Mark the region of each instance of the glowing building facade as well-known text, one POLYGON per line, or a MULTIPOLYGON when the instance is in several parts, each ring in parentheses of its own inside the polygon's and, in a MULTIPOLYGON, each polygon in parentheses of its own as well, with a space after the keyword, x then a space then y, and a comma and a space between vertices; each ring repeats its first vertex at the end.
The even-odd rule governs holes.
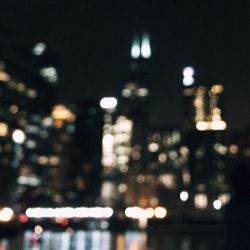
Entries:
POLYGON ((17 59, 15 63, 7 57, 7 70, 1 64, 1 82, 0 87, 1 91, 1 107, 0 112, 1 136, 0 140, 1 146, 1 152, 0 156, 1 166, 1 193, 6 194, 1 196, 3 203, 9 203, 21 209, 30 205, 51 205, 54 203, 60 203, 63 184, 68 176, 61 166, 65 164, 62 156, 64 150, 62 146, 68 145, 70 140, 70 133, 67 131, 63 134, 59 131, 67 127, 65 123, 69 124, 73 122, 73 114, 64 105, 59 105, 52 108, 56 100, 55 92, 58 79, 58 71, 53 58, 49 53, 44 43, 38 43, 28 49, 22 51, 22 55, 17 55, 17 59), (65 172, 63 181, 59 172, 65 172))
POLYGON ((194 77, 194 69, 191 67, 186 67, 183 71, 183 83, 184 87, 183 92, 185 104, 184 123, 184 130, 192 130, 196 129, 199 131, 223 131, 226 129, 227 125, 223 118, 222 113, 222 107, 221 96, 224 90, 222 85, 218 84, 204 85, 196 84, 194 77))
MULTIPOLYGON (((179 209, 182 205, 182 200, 179 195, 188 188, 190 187, 191 181, 188 165, 189 155, 189 150, 183 141, 183 135, 179 128, 159 128, 151 131, 148 136, 148 150, 147 171, 153 181, 149 184, 154 188, 156 195, 154 200, 158 199, 157 203, 168 208, 168 216, 178 216, 179 209)), ((144 179, 150 179, 149 177, 144 179)))
POLYGON ((25 154, 27 150, 30 150, 36 143, 28 134, 27 132, 29 120, 28 114, 30 106, 37 94, 36 90, 29 87, 24 83, 20 82, 13 78, 13 76, 9 74, 4 64, 0 64, 0 94, 1 98, 0 119, 0 169, 1 167, 0 176, 1 202, 10 202, 10 190, 16 187, 16 180, 20 182, 26 181, 29 185, 36 185, 39 183, 37 176, 33 175, 31 171, 22 170, 21 166, 26 160, 25 154), (19 170, 20 174, 26 172, 24 179, 24 175, 20 175, 17 179, 19 170))
POLYGON ((222 116, 221 97, 223 90, 223 86, 219 84, 208 85, 200 85, 195 83, 194 76, 194 70, 190 67, 184 69, 183 73, 184 77, 183 82, 184 87, 183 92, 185 105, 184 118, 184 140, 190 151, 189 155, 188 164, 191 177, 191 185, 189 189, 189 195, 190 199, 189 208, 191 212, 194 207, 197 217, 201 214, 208 216, 217 216, 215 211, 220 210, 222 206, 228 202, 230 198, 230 190, 228 182, 228 173, 229 171, 227 162, 228 150, 225 144, 225 137, 224 133, 227 125, 222 116))
POLYGON ((149 83, 149 61, 151 54, 150 38, 148 33, 144 32, 134 36, 132 43, 130 56, 131 60, 129 71, 129 78, 121 92, 121 97, 118 104, 113 105, 111 98, 103 98, 100 104, 106 111, 104 118, 103 141, 103 147, 102 160, 104 180, 102 190, 102 197, 106 202, 116 200, 116 205, 120 200, 120 206, 127 204, 133 205, 138 203, 138 198, 135 189, 137 184, 136 177, 139 173, 145 171, 146 167, 146 161, 145 157, 147 144, 148 120, 148 101, 149 91, 147 87, 149 83))
POLYGON ((129 72, 129 78, 127 82, 124 86, 121 93, 121 105, 120 109, 122 114, 128 117, 133 123, 132 135, 131 140, 130 161, 128 165, 129 167, 127 175, 127 186, 128 184, 127 198, 130 204, 139 205, 142 203, 143 198, 141 198, 145 192, 141 185, 140 180, 143 176, 146 170, 147 138, 149 127, 149 96, 150 94, 149 87, 151 83, 150 70, 150 59, 152 54, 150 40, 150 36, 148 32, 143 32, 136 35, 135 36, 132 42, 131 53, 131 60, 129 72))
POLYGON ((101 197, 102 201, 105 205, 122 206, 128 203, 128 199, 126 195, 128 188, 126 180, 129 169, 130 158, 131 152, 131 142, 132 136, 133 122, 125 116, 118 116, 114 122, 112 122, 111 114, 105 114, 104 117, 104 123, 102 145, 102 154, 103 176, 103 181, 101 191, 101 197))

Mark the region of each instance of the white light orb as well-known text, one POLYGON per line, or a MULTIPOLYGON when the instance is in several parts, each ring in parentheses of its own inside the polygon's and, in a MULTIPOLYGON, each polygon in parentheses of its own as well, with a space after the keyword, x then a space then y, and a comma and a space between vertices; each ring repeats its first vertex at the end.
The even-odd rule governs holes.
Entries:
POLYGON ((101 99, 100 104, 101 108, 108 110, 112 110, 116 108, 117 104, 118 103, 116 98, 114 97, 105 97, 101 99))
POLYGON ((143 97, 144 97, 148 96, 149 92, 150 91, 146 88, 139 88, 137 92, 138 96, 143 97))
POLYGON ((187 66, 189 67, 185 67, 183 70, 183 76, 186 77, 193 77, 195 72, 193 67, 187 66))
POLYGON ((165 216, 166 218, 167 212, 166 208, 162 207, 156 207, 155 210, 155 217, 159 219, 163 219, 165 216))
POLYGON ((147 208, 145 211, 147 218, 150 219, 154 217, 154 209, 152 208, 147 208))
POLYGON ((187 76, 189 77, 184 77, 183 80, 183 85, 186 86, 190 86, 194 84, 194 78, 191 76, 187 76))
POLYGON ((220 200, 216 200, 213 202, 213 206, 216 210, 220 210, 222 206, 222 202, 220 200))
POLYGON ((21 130, 20 129, 16 129, 16 131, 15 129, 12 135, 12 138, 15 143, 20 144, 21 144, 25 141, 26 137, 25 133, 21 130))
POLYGON ((51 83, 56 83, 58 80, 58 76, 56 68, 52 66, 45 66, 47 67, 42 67, 39 72, 40 72, 40 75, 47 81, 51 83))
POLYGON ((131 90, 127 88, 126 88, 122 90, 122 96, 126 98, 131 96, 131 90))
POLYGON ((180 194, 180 199, 185 202, 186 201, 188 200, 189 196, 188 192, 186 191, 182 191, 180 194))
POLYGON ((136 59, 140 57, 140 52, 141 54, 140 49, 140 44, 138 40, 135 40, 133 43, 131 50, 131 57, 134 59, 136 59))
POLYGON ((37 56, 39 56, 43 54, 46 49, 46 44, 41 42, 42 43, 39 43, 35 44, 35 45, 32 50, 33 54, 37 56))
POLYGON ((36 225, 34 228, 34 232, 37 234, 41 234, 43 231, 43 229, 40 225, 36 225))
POLYGON ((151 57, 151 51, 150 40, 149 35, 148 33, 144 33, 142 38, 141 49, 141 54, 143 58, 147 59, 151 57))
POLYGON ((11 220, 14 214, 13 210, 12 209, 8 207, 4 207, 0 212, 0 221, 5 222, 7 222, 11 220))

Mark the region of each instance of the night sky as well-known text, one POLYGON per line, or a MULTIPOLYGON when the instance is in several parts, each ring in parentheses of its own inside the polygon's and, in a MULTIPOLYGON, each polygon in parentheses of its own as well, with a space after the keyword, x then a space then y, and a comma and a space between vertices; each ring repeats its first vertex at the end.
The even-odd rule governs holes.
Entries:
POLYGON ((151 34, 152 58, 152 84, 148 86, 151 91, 152 113, 152 125, 181 125, 182 115, 182 68, 187 65, 193 66, 196 70, 196 80, 201 83, 221 83, 225 86, 224 101, 224 116, 231 129, 243 129, 250 124, 250 84, 249 79, 250 65, 249 30, 250 1, 245 0, 225 1, 220 0, 198 1, 171 0, 117 1, 105 1, 97 0, 87 1, 25 0, 19 1, 7 0, 1 3, 0 28, 0 38, 8 41, 10 47, 25 43, 46 42, 51 49, 61 57, 61 80, 59 90, 60 100, 69 102, 80 101, 86 98, 99 98, 105 95, 118 95, 128 76, 128 69, 130 61, 129 55, 132 37, 136 30, 147 29, 151 34))

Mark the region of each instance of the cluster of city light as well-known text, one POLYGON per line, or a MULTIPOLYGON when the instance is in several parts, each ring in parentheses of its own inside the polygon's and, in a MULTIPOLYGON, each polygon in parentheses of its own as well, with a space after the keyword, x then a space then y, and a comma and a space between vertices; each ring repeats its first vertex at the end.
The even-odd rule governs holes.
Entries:
POLYGON ((79 207, 75 208, 71 207, 53 208, 44 208, 39 207, 35 208, 28 208, 26 211, 26 216, 29 218, 110 218, 113 214, 113 209, 109 207, 79 207))
POLYGON ((196 125, 198 122, 202 122, 206 120, 205 103, 205 98, 206 90, 205 88, 201 86, 202 87, 197 88, 195 95, 194 103, 195 111, 195 119, 196 125))
POLYGON ((40 74, 46 81, 54 84, 57 83, 58 79, 58 74, 56 68, 52 66, 47 66, 40 69, 40 74))
MULTIPOLYGON (((16 80, 11 78, 9 74, 4 71, 0 68, 0 81, 5 82, 6 84, 9 89, 15 90, 27 96, 27 97, 34 98, 37 96, 37 91, 33 89, 28 88, 25 84, 21 82, 17 82, 16 80)), ((0 66, 1 67, 1 63, 0 66)))
POLYGON ((215 131, 220 130, 224 130, 228 127, 227 126, 226 122, 222 120, 221 114, 221 110, 218 106, 219 98, 219 93, 220 95, 223 91, 223 86, 221 85, 213 85, 209 91, 204 87, 202 86, 198 88, 197 88, 195 97, 194 104, 196 111, 195 121, 196 123, 196 129, 200 131, 206 131, 211 130, 215 131), (206 95, 210 96, 209 97, 209 112, 206 111, 206 95))
POLYGON ((121 170, 125 169, 123 166, 127 164, 129 162, 129 158, 131 150, 130 139, 131 141, 132 134, 133 122, 126 117, 124 116, 119 116, 116 121, 113 127, 114 135, 114 148, 116 163, 117 167, 121 170))
POLYGON ((218 121, 198 121, 196 124, 196 129, 200 131, 206 131, 211 130, 215 131, 224 130, 228 127, 227 126, 226 122, 221 120, 216 120, 218 121))
POLYGON ((14 215, 14 213, 12 209, 8 207, 3 207, 5 208, 0 209, 0 222, 7 222, 11 221, 14 215))
POLYGON ((107 167, 111 167, 115 165, 115 161, 114 144, 114 137, 110 132, 106 131, 106 133, 104 133, 102 140, 102 165, 107 167))
POLYGON ((176 176, 172 173, 163 173, 165 174, 161 174, 159 177, 159 180, 161 184, 165 186, 166 188, 170 190, 174 188, 176 184, 176 176))
POLYGON ((141 58, 147 59, 151 57, 151 53, 150 38, 148 33, 143 33, 141 38, 140 40, 138 36, 134 38, 131 50, 131 56, 133 59, 137 59, 141 56, 143 57, 141 58))
POLYGON ((166 217, 167 215, 167 209, 163 207, 149 208, 144 208, 138 207, 134 206, 136 207, 129 207, 125 209, 125 216, 128 218, 136 219, 145 218, 150 219, 154 218, 154 217, 158 219, 162 219, 166 217))
POLYGON ((37 176, 33 175, 28 175, 30 176, 19 176, 17 179, 17 183, 20 185, 38 186, 40 183, 40 181, 37 176))
POLYGON ((101 198, 104 200, 110 200, 115 197, 117 193, 116 192, 116 187, 114 183, 114 182, 107 180, 106 180, 102 182, 101 190, 100 194, 101 192, 101 198))
POLYGON ((193 68, 189 66, 187 68, 186 66, 183 70, 183 85, 187 87, 193 85, 194 83, 194 74, 195 72, 193 68))
POLYGON ((132 96, 143 97, 147 97, 149 94, 149 90, 147 88, 143 87, 138 87, 137 84, 133 83, 129 83, 127 84, 126 84, 124 89, 123 89, 121 93, 123 97, 128 98, 132 96))
POLYGON ((103 97, 100 101, 100 107, 105 110, 104 121, 103 131, 102 144, 102 164, 104 167, 104 171, 107 175, 110 171, 115 165, 114 141, 113 126, 112 115, 111 115, 115 110, 117 106, 118 103, 116 98, 114 97, 103 97))
POLYGON ((222 207, 223 206, 227 204, 229 203, 227 202, 229 202, 231 198, 229 193, 221 193, 218 197, 218 199, 214 200, 213 205, 214 209, 216 210, 220 210, 222 207))

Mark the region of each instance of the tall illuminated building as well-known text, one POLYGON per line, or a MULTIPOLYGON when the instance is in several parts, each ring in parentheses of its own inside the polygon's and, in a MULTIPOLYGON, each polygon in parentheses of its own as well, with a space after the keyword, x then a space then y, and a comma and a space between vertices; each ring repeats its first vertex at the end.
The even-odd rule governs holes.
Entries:
POLYGON ((146 168, 145 156, 147 144, 147 135, 149 122, 148 119, 148 100, 149 92, 148 88, 150 80, 149 73, 149 66, 151 54, 150 36, 146 31, 135 35, 133 39, 130 54, 131 61, 129 69, 129 78, 122 90, 118 105, 112 102, 115 100, 111 98, 103 98, 100 104, 106 111, 104 118, 103 141, 103 147, 102 160, 104 180, 101 192, 101 196, 106 203, 114 201, 119 207, 119 199, 121 206, 125 204, 130 205, 139 203, 135 197, 133 188, 136 184, 136 177, 138 173, 144 171, 146 168))
POLYGON ((119 108, 119 113, 132 121, 133 124, 131 133, 130 148, 130 155, 128 164, 128 170, 126 174, 129 178, 127 180, 128 189, 126 195, 127 199, 130 204, 139 205, 139 197, 134 190, 138 184, 137 177, 145 171, 147 167, 146 163, 147 145, 147 136, 149 129, 149 95, 150 93, 149 88, 151 83, 150 66, 152 53, 150 41, 150 34, 147 32, 139 32, 133 37, 130 55, 131 60, 129 70, 129 77, 121 92, 121 102, 119 108))
POLYGON ((127 202, 126 194, 128 187, 126 181, 126 175, 128 171, 129 167, 130 156, 131 150, 131 145, 133 122, 125 116, 121 115, 116 115, 115 113, 117 106, 117 99, 113 97, 103 97, 99 105, 104 109, 105 113, 103 117, 104 121, 102 143, 102 163, 103 169, 102 174, 103 184, 102 182, 101 192, 100 196, 102 204, 109 205, 116 207, 122 208, 127 202))
POLYGON ((58 162, 57 157, 53 155, 52 145, 51 143, 53 136, 53 123, 50 114, 53 105, 56 101, 55 91, 58 80, 58 74, 55 57, 51 55, 45 43, 38 43, 33 46, 23 47, 19 50, 13 49, 10 54, 3 54, 2 57, 6 64, 6 68, 1 63, 1 104, 0 119, 3 134, 3 127, 7 131, 6 135, 0 137, 1 149, 1 153, 0 158, 3 177, 1 181, 1 186, 5 191, 6 197, 2 196, 3 201, 10 203, 19 207, 24 207, 38 199, 42 202, 41 195, 46 198, 42 201, 49 202, 48 196, 44 195, 50 193, 48 189, 43 187, 45 178, 42 178, 49 172, 50 166, 56 166, 58 162))
POLYGON ((129 78, 127 82, 124 86, 121 93, 122 97, 120 110, 122 114, 126 115, 129 119, 133 120, 134 125, 133 130, 132 146, 140 145, 143 151, 146 147, 146 138, 148 127, 149 120, 148 119, 148 108, 149 88, 151 79, 150 78, 150 59, 152 54, 150 42, 150 35, 146 32, 135 35, 132 44, 130 58, 131 56, 131 61, 129 71, 129 78))
POLYGON ((189 207, 191 212, 193 207, 197 213, 190 212, 198 216, 202 214, 209 217, 213 216, 217 216, 216 211, 221 209, 224 204, 227 203, 230 197, 227 177, 229 169, 227 167, 227 148, 225 144, 225 138, 224 133, 227 125, 223 118, 221 100, 223 90, 223 86, 219 84, 203 85, 197 84, 195 80, 195 73, 193 67, 186 67, 183 71, 183 83, 184 87, 183 92, 185 105, 184 116, 184 132, 185 142, 190 151, 188 163, 191 177, 191 185, 189 191, 189 207))

